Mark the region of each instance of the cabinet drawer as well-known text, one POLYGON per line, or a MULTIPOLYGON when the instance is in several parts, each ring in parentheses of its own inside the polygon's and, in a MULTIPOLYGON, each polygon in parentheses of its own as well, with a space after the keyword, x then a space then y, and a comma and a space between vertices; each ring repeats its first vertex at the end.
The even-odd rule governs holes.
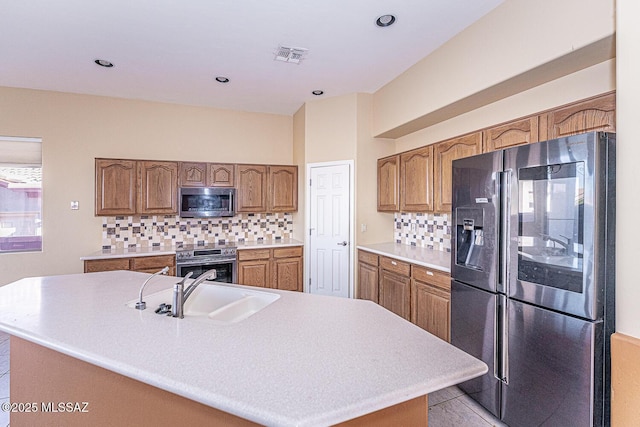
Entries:
POLYGON ((371 265, 378 267, 378 255, 368 252, 360 250, 358 252, 358 261, 371 265))
POLYGON ((289 247, 273 249, 273 254, 274 258, 286 258, 301 257, 303 253, 303 249, 300 245, 296 247, 289 247))
POLYGON ((175 255, 163 255, 159 256, 153 256, 131 257, 131 270, 137 270, 135 271, 146 270, 159 270, 166 266, 173 267, 175 263, 175 255))
POLYGON ((450 281, 450 275, 446 273, 437 270, 415 265, 412 265, 411 274, 412 278, 422 282, 427 283, 445 290, 450 291, 451 284, 450 281))
POLYGON ((85 261, 84 270, 85 273, 98 272, 104 271, 125 270, 129 270, 129 258, 113 258, 111 259, 93 260, 89 260, 85 261))
POLYGON ((240 261, 254 260, 265 259, 270 259, 270 249, 260 249, 256 250, 237 250, 237 260, 240 261))
POLYGON ((381 256, 379 259, 380 267, 385 270, 394 272, 401 275, 408 276, 410 275, 410 264, 396 259, 381 256))

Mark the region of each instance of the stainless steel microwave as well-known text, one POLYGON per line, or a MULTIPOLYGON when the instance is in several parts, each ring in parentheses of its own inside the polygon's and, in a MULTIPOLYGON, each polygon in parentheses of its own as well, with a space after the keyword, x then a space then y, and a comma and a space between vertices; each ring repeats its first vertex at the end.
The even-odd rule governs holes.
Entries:
POLYGON ((183 218, 232 217, 235 213, 235 188, 195 187, 181 187, 179 190, 179 215, 183 218))

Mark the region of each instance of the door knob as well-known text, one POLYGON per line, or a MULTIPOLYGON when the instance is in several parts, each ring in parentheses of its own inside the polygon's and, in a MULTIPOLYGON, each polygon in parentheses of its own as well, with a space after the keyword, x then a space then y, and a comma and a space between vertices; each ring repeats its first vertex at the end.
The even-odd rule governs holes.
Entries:
POLYGON ((347 246, 348 243, 345 241, 337 243, 337 245, 343 246, 347 246))

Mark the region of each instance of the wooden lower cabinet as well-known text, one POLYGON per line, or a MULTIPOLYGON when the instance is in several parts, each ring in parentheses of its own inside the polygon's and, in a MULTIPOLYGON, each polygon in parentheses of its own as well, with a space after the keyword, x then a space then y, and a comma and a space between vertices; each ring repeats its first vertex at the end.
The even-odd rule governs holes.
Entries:
POLYGON ((176 262, 175 255, 158 255, 154 256, 129 257, 119 258, 115 258, 92 260, 84 260, 84 273, 120 270, 128 270, 149 273, 154 273, 167 266, 169 267, 168 275, 176 276, 176 262))
POLYGON ((238 271, 238 283, 244 285, 303 292, 303 249, 300 245, 294 247, 290 247, 270 249, 251 249, 239 250, 237 255, 238 263, 237 267, 238 271))
POLYGON ((384 307, 407 320, 410 320, 410 278, 381 268, 379 282, 379 304, 384 307))
POLYGON ((357 298, 371 300, 413 323, 445 341, 450 342, 450 275, 444 272, 405 262, 385 256, 379 256, 370 252, 358 250, 358 289, 357 298))
POLYGON ((411 322, 445 341, 450 342, 450 316, 451 306, 450 283, 450 275, 420 266, 412 265, 411 294, 411 322))
POLYGON ((378 255, 373 254, 365 251, 359 250, 358 253, 358 280, 357 299, 363 299, 370 300, 376 303, 379 301, 379 278, 378 255))

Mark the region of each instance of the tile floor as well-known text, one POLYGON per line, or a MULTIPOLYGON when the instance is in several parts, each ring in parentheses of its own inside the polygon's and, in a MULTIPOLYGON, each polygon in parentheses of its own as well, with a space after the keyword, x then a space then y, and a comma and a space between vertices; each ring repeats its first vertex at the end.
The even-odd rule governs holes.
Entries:
MULTIPOLYGON (((506 425, 497 420, 482 407, 454 386, 429 395, 429 427, 484 427, 497 426, 502 427, 506 425)), ((4 403, 9 401, 9 335, 0 331, 0 404, 4 403)), ((9 414, 0 410, 0 427, 9 427, 9 414)))

